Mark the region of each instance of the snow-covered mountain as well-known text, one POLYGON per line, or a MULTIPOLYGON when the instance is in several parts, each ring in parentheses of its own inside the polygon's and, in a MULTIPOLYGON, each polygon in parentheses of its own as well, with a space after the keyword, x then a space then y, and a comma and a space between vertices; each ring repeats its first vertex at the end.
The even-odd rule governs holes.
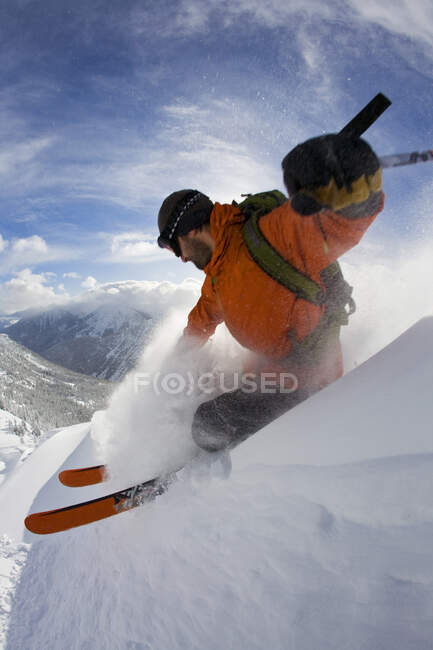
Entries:
MULTIPOLYGON (((142 439, 132 439, 126 430, 117 442, 128 450, 111 483, 73 491, 60 485, 55 474, 62 469, 113 460, 119 448, 102 438, 96 422, 68 428, 51 437, 10 473, 0 489, 0 624, 5 650, 46 648, 139 649, 198 649, 300 650, 431 649, 433 636, 433 397, 433 318, 426 318, 355 370, 269 425, 231 452, 233 468, 228 480, 208 477, 206 481, 188 471, 152 504, 88 526, 46 538, 23 534, 23 519, 29 513, 95 497, 120 484, 127 487, 141 456, 145 476, 146 448, 142 439)), ((124 425, 144 419, 134 399, 124 392, 124 425)), ((184 448, 180 424, 178 433, 171 426, 172 448, 184 448)), ((164 445, 159 454, 173 455, 164 445)))
POLYGON ((1 331, 17 322, 19 318, 18 316, 0 316, 0 331, 1 331))
POLYGON ((0 334, 0 407, 5 409, 22 418, 37 433, 53 428, 90 420, 95 411, 106 407, 110 395, 115 387, 113 383, 73 372, 48 361, 12 340, 5 334, 0 334))
POLYGON ((55 307, 39 312, 34 310, 4 319, 3 330, 9 337, 52 362, 74 371, 114 381, 120 380, 126 372, 136 365, 138 359, 163 315, 173 308, 192 307, 199 293, 200 282, 189 280, 177 285, 166 282, 121 282, 105 284, 60 307, 55 307))
POLYGON ((37 315, 24 318, 5 330, 9 337, 51 361, 74 371, 111 380, 118 380, 135 364, 147 341, 155 325, 155 320, 145 313, 125 307, 121 309, 103 305, 86 314, 74 313, 68 310, 57 308, 37 315))

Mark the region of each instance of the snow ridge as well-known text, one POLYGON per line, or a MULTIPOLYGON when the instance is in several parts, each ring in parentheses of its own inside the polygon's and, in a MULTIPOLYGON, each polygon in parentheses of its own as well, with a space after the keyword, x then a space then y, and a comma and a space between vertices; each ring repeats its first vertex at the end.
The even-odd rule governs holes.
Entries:
MULTIPOLYGON (((235 648, 289 650, 364 648, 430 650, 433 636, 433 456, 431 387, 433 383, 433 317, 418 323, 378 355, 250 438, 231 453, 233 469, 228 480, 182 471, 176 484, 150 505, 83 528, 46 538, 28 535, 24 539, 31 544, 14 596, 5 645, 6 650, 67 647, 74 649, 110 650, 168 648, 175 650, 235 648)), ((46 509, 72 498, 71 491, 59 485, 55 474, 62 468, 101 461, 84 425, 64 430, 39 447, 0 488, 0 520, 8 523, 8 537, 23 543, 15 532, 28 510, 46 509), (27 488, 27 496, 19 499, 12 514, 6 509, 18 481, 27 488)), ((108 485, 82 489, 77 500, 91 498, 108 485)), ((125 422, 139 415, 125 403, 125 422)), ((123 478, 128 483, 128 463, 124 463, 123 478)))

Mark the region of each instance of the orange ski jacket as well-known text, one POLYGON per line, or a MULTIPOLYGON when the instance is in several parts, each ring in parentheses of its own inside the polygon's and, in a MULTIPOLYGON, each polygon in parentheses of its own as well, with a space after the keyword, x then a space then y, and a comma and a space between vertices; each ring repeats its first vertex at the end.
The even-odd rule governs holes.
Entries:
MULTIPOLYGON (((242 229, 245 217, 236 206, 215 203, 210 219, 211 233, 215 241, 215 247, 211 260, 204 270, 206 275, 199 300, 189 315, 185 335, 197 337, 203 342, 213 334, 217 325, 223 321, 233 336, 241 345, 257 354, 267 364, 266 369, 287 369, 284 360, 290 353, 294 336, 299 343, 316 327, 324 310, 324 306, 316 306, 297 296, 267 275, 253 260, 243 240, 242 229)), ((361 237, 383 207, 384 197, 383 193, 379 209, 373 214, 359 218, 348 218, 328 209, 309 216, 302 216, 293 209, 289 201, 260 218, 260 227, 265 237, 288 262, 323 287, 319 273, 360 241, 361 237)), ((311 369, 307 383, 317 383, 323 386, 342 375, 341 349, 339 343, 331 352, 325 370, 311 369)), ((295 373, 297 368, 289 368, 295 373)))

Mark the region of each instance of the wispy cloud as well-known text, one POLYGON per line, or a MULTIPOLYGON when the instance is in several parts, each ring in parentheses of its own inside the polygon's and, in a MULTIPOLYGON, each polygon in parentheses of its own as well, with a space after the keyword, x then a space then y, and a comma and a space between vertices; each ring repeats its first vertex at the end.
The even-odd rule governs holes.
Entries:
MULTIPOLYGON (((433 47, 433 6, 430 0, 394 0, 391 9, 390 5, 379 0, 365 0, 361 3, 354 0, 349 0, 349 4, 355 12, 365 20, 371 23, 379 25, 388 31, 405 37, 405 39, 410 38, 433 47)), ((425 51, 426 56, 432 57, 431 49, 425 51)))
MULTIPOLYGON (((420 75, 430 75, 433 27, 433 7, 429 0, 397 0, 390 9, 382 1, 322 0, 238 0, 181 0, 150 5, 134 0, 103 14, 84 0, 79 0, 72 6, 54 2, 47 24, 39 24, 34 3, 18 3, 10 26, 1 25, 3 62, 12 82, 0 87, 0 180, 2 187, 1 217, 7 222, 0 244, 0 273, 9 273, 49 262, 78 259, 80 253, 67 242, 78 242, 90 268, 78 269, 84 279, 90 274, 100 277, 92 264, 129 264, 159 261, 167 254, 156 245, 156 214, 163 197, 177 189, 196 186, 215 201, 230 202, 242 193, 282 187, 280 160, 298 142, 321 132, 340 128, 363 105, 358 103, 377 81, 393 76, 393 83, 400 83, 399 69, 388 66, 391 57, 412 61, 421 56, 414 69, 420 75), (22 28, 22 10, 37 21, 22 28), (358 77, 351 85, 348 70, 353 69, 358 77), (371 54, 375 72, 366 69, 371 54), (96 233, 112 232, 101 242, 96 233), (71 228, 57 228, 70 219, 71 228), (64 249, 51 242, 65 241, 64 249)), ((392 153, 394 133, 385 126, 374 142, 380 153, 392 153)))
POLYGON ((216 21, 220 21, 225 28, 233 26, 244 25, 254 21, 262 27, 279 28, 287 24, 287 19, 294 14, 302 11, 304 15, 318 12, 322 15, 331 16, 333 12, 319 0, 310 0, 306 3, 301 0, 293 0, 289 3, 279 0, 269 0, 265 3, 260 0, 240 0, 235 3, 225 0, 181 0, 170 5, 170 13, 165 17, 162 10, 151 16, 138 3, 131 14, 131 30, 137 35, 148 34, 158 26, 160 34, 166 37, 174 35, 178 38, 185 38, 212 30, 216 21))
POLYGON ((213 200, 228 201, 239 197, 241 193, 254 191, 258 188, 282 186, 280 168, 259 154, 261 137, 257 138, 258 133, 265 139, 264 130, 267 126, 247 103, 211 99, 202 97, 200 103, 180 102, 164 106, 165 124, 160 140, 164 150, 171 151, 169 179, 169 184, 166 178, 162 185, 167 193, 183 187, 196 187, 210 195, 213 200))
POLYGON ((41 153, 53 145, 53 138, 45 137, 40 138, 31 138, 26 141, 16 142, 5 147, 0 152, 0 181, 9 183, 14 180, 22 182, 21 174, 24 170, 27 176, 34 176, 34 170, 31 174, 28 170, 32 170, 31 165, 37 161, 41 153))
MULTIPOLYGON (((11 139, 7 147, 0 151, 0 174, 8 195, 18 196, 42 193, 51 201, 79 199, 110 203, 134 210, 159 200, 174 187, 198 185, 219 200, 228 200, 241 193, 259 187, 281 185, 279 169, 266 150, 276 144, 282 147, 282 123, 285 118, 287 148, 313 132, 340 123, 339 79, 332 75, 332 58, 323 66, 324 44, 328 43, 335 22, 359 25, 368 30, 368 25, 378 25, 394 34, 408 34, 423 43, 430 42, 433 32, 432 7, 428 0, 397 1, 390 12, 382 3, 372 0, 360 4, 353 1, 324 3, 317 0, 285 2, 281 0, 242 0, 236 3, 218 0, 183 0, 166 6, 157 6, 152 14, 140 3, 132 4, 132 10, 100 17, 101 24, 118 38, 130 38, 132 48, 142 46, 145 57, 134 61, 132 80, 94 74, 91 84, 105 96, 115 96, 120 101, 133 98, 135 107, 147 106, 148 90, 139 80, 148 67, 149 52, 146 38, 152 29, 155 38, 190 38, 213 30, 216 22, 235 29, 240 25, 287 33, 281 41, 278 64, 288 69, 287 88, 279 92, 277 81, 272 84, 275 95, 267 98, 274 107, 239 99, 235 83, 227 84, 227 96, 233 96, 232 102, 198 91, 199 83, 188 101, 182 98, 182 88, 177 102, 171 101, 158 109, 158 100, 154 106, 156 123, 143 132, 138 124, 101 111, 93 117, 88 111, 82 120, 52 123, 36 138, 30 122, 35 119, 21 112, 23 96, 39 108, 57 93, 55 85, 42 80, 38 97, 35 83, 22 82, 2 92, 0 99, 2 122, 11 139), (290 74, 294 54, 300 55, 304 63, 295 83, 290 74), (165 33, 155 28, 164 23, 165 33), (327 108, 333 106, 332 120, 327 108)), ((92 30, 98 29, 97 13, 86 7, 85 18, 72 11, 71 19, 80 30, 83 47, 90 47, 92 30)), ((171 63, 167 60, 164 74, 168 74, 171 63)), ((194 88, 189 76, 188 88, 194 88)))
MULTIPOLYGON (((160 32, 166 37, 176 35, 177 38, 187 37, 212 31, 216 21, 221 21, 224 27, 257 25, 262 28, 279 29, 289 28, 296 17, 297 28, 307 19, 314 18, 323 21, 346 23, 362 22, 383 27, 387 32, 408 37, 431 46, 433 42, 433 7, 430 0, 395 0, 391 6, 381 0, 367 0, 360 2, 353 0, 323 2, 322 0, 293 0, 289 3, 282 0, 240 0, 235 3, 225 0, 182 0, 171 5, 169 16, 162 16, 162 11, 151 17, 139 4, 132 10, 130 26, 133 33, 139 36, 144 33, 148 34, 158 25, 160 32)), ((430 57, 432 52, 425 52, 430 57)))
POLYGON ((157 137, 150 141, 135 133, 117 134, 115 138, 111 137, 114 130, 110 122, 98 125, 90 136, 80 128, 57 132, 55 137, 42 139, 26 144, 15 144, 14 153, 4 154, 3 170, 6 193, 11 192, 15 196, 21 192, 31 193, 48 192, 46 200, 58 201, 65 198, 84 199, 116 204, 129 209, 139 209, 146 202, 160 200, 163 195, 171 192, 175 183, 177 187, 199 185, 221 200, 232 198, 233 192, 238 193, 278 182, 280 171, 257 155, 257 144, 253 143, 251 133, 263 129, 254 113, 246 104, 234 106, 229 102, 202 97, 195 103, 182 101, 162 107, 160 114, 160 129, 157 137), (40 156, 49 146, 51 155, 42 160, 40 156), (76 150, 80 149, 80 162, 73 162, 76 158, 76 150), (25 177, 25 185, 20 187, 19 179, 25 177))

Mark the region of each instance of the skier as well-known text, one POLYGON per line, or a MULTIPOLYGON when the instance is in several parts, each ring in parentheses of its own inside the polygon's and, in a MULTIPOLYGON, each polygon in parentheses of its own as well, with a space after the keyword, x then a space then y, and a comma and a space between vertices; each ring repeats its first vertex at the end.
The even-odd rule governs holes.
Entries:
MULTIPOLYGON (((343 279, 337 258, 359 242, 363 234, 383 207, 381 166, 370 146, 345 128, 342 132, 311 139, 296 147, 282 160, 283 176, 289 199, 276 190, 252 196, 239 205, 214 204, 203 194, 195 190, 179 190, 165 199, 159 213, 159 245, 168 248, 185 262, 191 261, 206 274, 200 299, 189 315, 180 347, 201 346, 213 333, 223 320, 236 340, 255 354, 256 390, 241 388, 226 392, 199 405, 193 420, 192 435, 198 446, 197 453, 189 466, 191 471, 212 466, 222 476, 230 473, 230 449, 278 416, 341 376, 342 362, 339 332, 354 307, 349 286, 343 279), (275 374, 296 379, 287 392, 284 383, 269 391, 261 378, 271 371, 275 374)), ((170 473, 92 500, 45 512, 31 513, 25 520, 26 529, 38 534, 57 532, 109 517, 152 500, 165 491, 175 475, 170 473)), ((65 471, 59 478, 67 485, 88 485, 101 482, 108 476, 105 465, 65 471)), ((348 126, 358 122, 355 132, 362 133, 378 116, 375 99, 348 126)), ((390 104, 388 99, 379 106, 379 114, 390 104)))
POLYGON ((191 261, 206 274, 199 301, 189 314, 182 344, 202 345, 214 332, 217 325, 223 321, 235 339, 254 354, 256 389, 242 387, 222 394, 201 404, 194 416, 191 433, 197 445, 209 453, 231 448, 280 415, 341 376, 343 371, 339 334, 354 306, 350 288, 343 278, 336 259, 358 243, 383 206, 382 180, 379 159, 364 139, 341 133, 313 138, 295 147, 282 161, 283 178, 290 199, 276 191, 253 196, 240 206, 216 203, 197 190, 180 190, 169 195, 163 202, 158 215, 159 245, 170 250, 184 262, 191 261), (269 372, 284 378, 283 382, 274 381, 274 390, 269 390, 269 372))

